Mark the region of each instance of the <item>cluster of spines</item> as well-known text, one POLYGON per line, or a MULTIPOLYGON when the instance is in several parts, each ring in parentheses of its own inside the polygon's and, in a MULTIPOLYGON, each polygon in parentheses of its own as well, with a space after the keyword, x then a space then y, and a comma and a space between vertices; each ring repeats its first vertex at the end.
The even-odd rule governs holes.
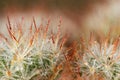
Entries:
POLYGON ((8 38, 6 37, 2 34, 0 34, 1 42, 2 46, 0 46, 1 50, 3 50, 4 51, 0 51, 2 60, 0 62, 1 65, 0 70, 1 73, 0 78, 3 80, 9 80, 14 79, 21 80, 29 80, 35 76, 36 75, 40 76, 40 78, 41 80, 48 79, 52 80, 56 78, 62 68, 61 62, 65 60, 64 59, 64 55, 62 54, 63 52, 64 46, 63 46, 67 39, 67 36, 61 37, 60 27, 61 25, 61 20, 60 20, 57 33, 54 33, 48 34, 49 31, 48 31, 50 24, 50 18, 48 21, 46 27, 44 27, 41 23, 40 27, 37 27, 36 23, 35 18, 33 18, 33 22, 29 29, 24 31, 23 30, 22 24, 17 25, 16 27, 12 27, 9 17, 7 17, 8 22, 7 26, 8 34, 9 32, 9 36, 8 38), (46 46, 48 50, 44 49, 46 46), (34 30, 33 28, 32 26, 34 26, 34 30), (61 60, 63 60, 62 61, 58 61, 61 60), (7 48, 8 50, 5 49, 7 48), (7 58, 5 57, 8 56, 7 58), (7 55, 6 53, 7 51, 7 55), (41 64, 40 62, 41 60, 41 64))

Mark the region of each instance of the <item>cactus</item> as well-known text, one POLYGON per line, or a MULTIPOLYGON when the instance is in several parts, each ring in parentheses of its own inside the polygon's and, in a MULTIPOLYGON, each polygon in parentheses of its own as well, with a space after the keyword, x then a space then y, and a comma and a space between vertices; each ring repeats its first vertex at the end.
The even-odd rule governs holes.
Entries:
POLYGON ((57 33, 51 33, 47 30, 49 30, 50 20, 48 20, 48 22, 46 26, 44 27, 42 24, 40 27, 36 26, 36 23, 34 17, 33 20, 33 25, 30 26, 29 29, 25 28, 26 27, 21 24, 17 24, 17 26, 13 26, 10 21, 9 17, 7 17, 8 21, 7 28, 9 34, 10 35, 6 37, 5 35, 1 34, 0 35, 0 80, 34 80, 34 77, 38 76, 37 80, 54 80, 59 74, 59 73, 62 69, 62 63, 64 60, 64 55, 62 54, 64 49, 64 44, 67 39, 66 36, 61 36, 60 28, 61 22, 60 20, 60 22, 57 33))
POLYGON ((78 65, 79 65, 80 69, 78 72, 82 75, 81 76, 85 78, 85 80, 119 80, 120 78, 120 54, 119 56, 120 50, 120 46, 119 48, 120 44, 119 43, 120 41, 119 36, 116 40, 112 41, 112 39, 110 42, 110 38, 109 35, 107 35, 109 36, 104 39, 100 39, 103 41, 99 42, 98 40, 94 40, 93 37, 89 37, 91 38, 89 41, 90 45, 89 43, 85 48, 84 55, 83 53, 82 59, 77 59, 79 60, 75 63, 78 65))

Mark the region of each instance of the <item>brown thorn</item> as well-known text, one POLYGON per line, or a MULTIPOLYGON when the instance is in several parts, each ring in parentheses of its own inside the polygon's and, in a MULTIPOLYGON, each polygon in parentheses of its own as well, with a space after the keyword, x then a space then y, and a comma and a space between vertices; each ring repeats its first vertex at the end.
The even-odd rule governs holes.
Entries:
POLYGON ((18 42, 16 38, 12 33, 9 27, 7 25, 7 29, 9 33, 9 34, 13 40, 15 40, 18 44, 18 42))
POLYGON ((48 19, 47 25, 45 29, 44 35, 44 39, 45 39, 47 34, 50 22, 50 19, 48 19))
POLYGON ((33 19, 33 23, 36 31, 37 31, 37 27, 36 22, 34 16, 33 19))
POLYGON ((67 33, 63 38, 61 44, 60 43, 60 48, 61 50, 63 46, 67 40, 68 37, 67 33))
POLYGON ((12 29, 11 26, 10 20, 8 15, 7 18, 7 19, 10 31, 12 29))
POLYGON ((118 39, 117 38, 113 44, 113 47, 114 45, 112 52, 112 56, 114 54, 118 46, 120 40, 120 36, 118 39))

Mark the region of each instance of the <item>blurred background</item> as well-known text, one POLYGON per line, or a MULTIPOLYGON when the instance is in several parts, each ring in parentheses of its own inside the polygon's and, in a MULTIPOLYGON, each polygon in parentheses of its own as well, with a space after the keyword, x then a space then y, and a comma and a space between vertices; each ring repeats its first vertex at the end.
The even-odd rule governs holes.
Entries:
POLYGON ((56 26, 58 23, 59 17, 61 16, 63 21, 62 24, 63 27, 66 28, 73 30, 77 30, 78 33, 82 26, 83 27, 87 27, 93 28, 104 27, 106 26, 106 22, 109 22, 109 20, 117 20, 119 19, 120 9, 120 0, 0 0, 0 31, 4 31, 3 29, 6 25, 6 16, 10 16, 11 21, 13 19, 14 21, 19 20, 20 17, 24 17, 26 19, 26 23, 29 24, 31 21, 33 16, 35 17, 37 24, 43 23, 41 22, 45 20, 47 20, 49 16, 50 17, 53 23, 52 22, 52 26, 56 26))

